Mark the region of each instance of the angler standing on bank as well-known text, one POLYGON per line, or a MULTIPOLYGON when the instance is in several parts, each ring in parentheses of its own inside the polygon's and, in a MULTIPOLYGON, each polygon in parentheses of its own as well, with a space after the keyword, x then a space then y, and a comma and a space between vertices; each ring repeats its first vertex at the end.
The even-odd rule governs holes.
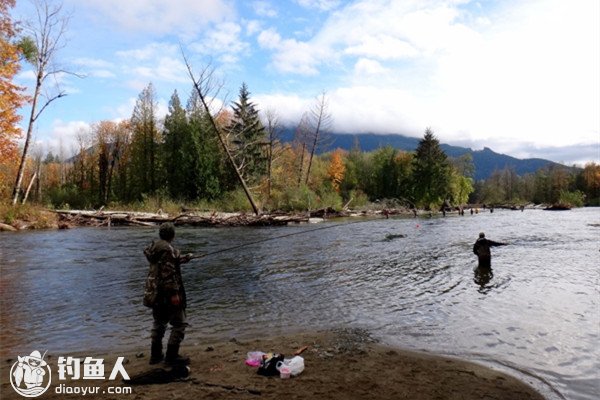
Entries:
POLYGON ((162 223, 159 228, 159 234, 160 240, 152 242, 143 252, 150 264, 148 276, 146 280, 144 297, 143 302, 145 306, 151 307, 154 321, 151 333, 152 342, 150 364, 156 364, 165 359, 165 363, 172 365, 187 365, 190 361, 188 357, 179 356, 179 347, 185 335, 185 329, 188 325, 186 321, 186 296, 181 273, 180 265, 186 263, 192 259, 190 255, 181 256, 179 250, 175 249, 171 243, 175 236, 175 229, 173 223, 162 223), (172 326, 165 357, 163 353, 162 340, 166 331, 167 323, 172 326))

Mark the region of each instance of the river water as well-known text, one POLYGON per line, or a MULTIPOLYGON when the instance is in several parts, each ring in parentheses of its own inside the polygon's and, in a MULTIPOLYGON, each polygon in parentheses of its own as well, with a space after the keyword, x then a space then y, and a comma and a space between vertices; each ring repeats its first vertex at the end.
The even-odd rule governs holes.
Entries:
MULTIPOLYGON (((188 316, 190 325, 184 344, 204 343, 211 340, 262 336, 340 327, 365 328, 386 344, 465 358, 504 370, 534 385, 549 398, 592 399, 600 395, 600 272, 598 260, 600 245, 600 209, 587 208, 561 212, 496 210, 473 215, 426 218, 352 219, 312 225, 260 228, 178 228, 174 244, 185 252, 212 252, 246 243, 263 242, 206 257, 184 266, 184 279, 188 293, 188 316), (511 244, 493 248, 493 276, 478 273, 472 246, 480 231, 485 231, 487 238, 511 244)), ((156 236, 156 228, 82 228, 63 231, 0 233, 0 356, 11 357, 37 349, 55 354, 141 348, 149 346, 150 311, 140 304, 147 265, 141 250, 156 236)))

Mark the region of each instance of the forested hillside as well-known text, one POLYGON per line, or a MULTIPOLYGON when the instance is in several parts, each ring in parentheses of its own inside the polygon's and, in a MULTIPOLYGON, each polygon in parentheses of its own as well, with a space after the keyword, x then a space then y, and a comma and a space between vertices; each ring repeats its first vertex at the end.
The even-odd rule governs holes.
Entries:
MULTIPOLYGON (((474 150, 468 148, 441 143, 441 147, 448 157, 457 158, 467 154, 471 154, 474 166, 474 173, 473 178, 478 181, 489 178, 494 171, 507 168, 512 169, 520 176, 530 173, 534 173, 544 167, 557 167, 561 165, 551 161, 538 158, 520 159, 507 155, 494 152, 492 149, 486 147, 482 150, 474 150)), ((321 152, 326 152, 336 148, 341 148, 348 151, 358 145, 362 151, 372 151, 387 146, 406 151, 414 151, 418 146, 419 138, 410 137, 399 134, 378 134, 368 133, 358 134, 332 133, 329 145, 323 148, 321 152)), ((293 140, 294 129, 288 127, 283 134, 283 139, 289 141, 293 140)))

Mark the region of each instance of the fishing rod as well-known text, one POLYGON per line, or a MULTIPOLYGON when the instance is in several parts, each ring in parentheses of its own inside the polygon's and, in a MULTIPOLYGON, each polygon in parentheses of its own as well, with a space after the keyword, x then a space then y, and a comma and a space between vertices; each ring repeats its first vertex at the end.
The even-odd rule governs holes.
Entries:
POLYGON ((194 254, 189 254, 187 255, 190 260, 202 258, 212 255, 234 250, 252 245, 266 242, 285 238, 293 236, 317 231, 321 230, 337 228, 337 227, 344 226, 361 223, 372 222, 374 219, 370 219, 366 220, 362 220, 339 224, 318 227, 316 228, 303 230, 298 232, 294 232, 274 237, 268 238, 263 239, 234 246, 206 253, 194 254))

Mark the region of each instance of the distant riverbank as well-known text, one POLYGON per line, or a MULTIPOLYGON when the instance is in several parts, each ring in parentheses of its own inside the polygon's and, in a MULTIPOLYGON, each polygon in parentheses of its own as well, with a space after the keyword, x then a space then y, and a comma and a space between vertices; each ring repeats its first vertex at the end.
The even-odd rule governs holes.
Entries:
POLYGON ((527 209, 552 209, 547 205, 507 205, 487 206, 483 204, 467 205, 461 208, 455 207, 437 211, 389 207, 377 204, 357 210, 337 210, 330 208, 299 212, 267 212, 257 215, 247 212, 226 212, 188 209, 183 206, 179 212, 164 212, 160 209, 155 211, 107 210, 53 210, 33 205, 21 205, 14 207, 4 204, 0 208, 0 231, 11 231, 43 229, 66 229, 83 226, 133 226, 137 225, 150 226, 165 222, 173 222, 177 225, 202 226, 278 226, 293 223, 301 223, 318 222, 325 219, 349 217, 388 217, 401 215, 419 217, 433 217, 437 215, 443 216, 455 214, 491 212, 495 209, 523 210, 527 209))

